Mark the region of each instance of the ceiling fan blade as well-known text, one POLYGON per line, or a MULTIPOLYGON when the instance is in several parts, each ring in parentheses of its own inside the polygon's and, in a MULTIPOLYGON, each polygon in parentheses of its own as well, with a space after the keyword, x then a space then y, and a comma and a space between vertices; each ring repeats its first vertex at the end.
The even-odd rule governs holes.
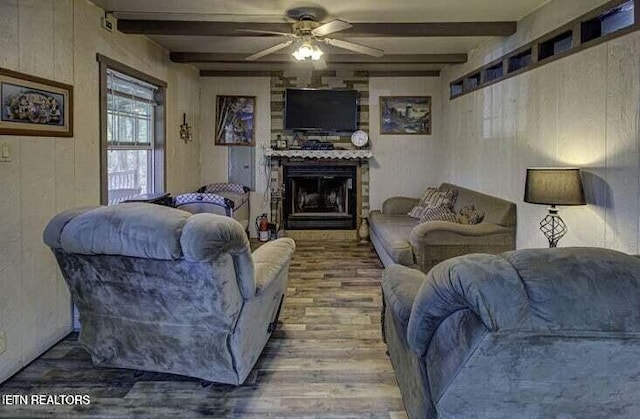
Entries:
POLYGON ((323 41, 328 44, 334 46, 345 49, 364 54, 376 57, 381 57, 384 55, 384 51, 382 50, 366 46, 338 39, 324 38, 323 41))
POLYGON ((324 36, 329 34, 347 29, 352 27, 352 24, 342 20, 336 19, 321 25, 311 31, 312 35, 317 36, 324 36))
POLYGON ((272 53, 287 47, 291 45, 294 41, 293 40, 289 40, 289 41, 284 42, 268 48, 245 58, 245 60, 249 61, 253 61, 272 53))
POLYGON ((252 33, 266 35, 288 36, 296 36, 291 33, 280 32, 274 31, 257 30, 249 29, 236 29, 236 31, 241 32, 252 33))
POLYGON ((327 69, 327 64, 324 58, 322 56, 321 58, 317 60, 313 60, 312 63, 315 70, 323 70, 327 69))

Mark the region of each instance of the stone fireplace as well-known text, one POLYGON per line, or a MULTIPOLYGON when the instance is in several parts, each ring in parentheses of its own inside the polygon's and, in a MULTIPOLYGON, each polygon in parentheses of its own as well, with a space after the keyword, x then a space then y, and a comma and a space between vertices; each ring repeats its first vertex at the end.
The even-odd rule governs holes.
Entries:
POLYGON ((369 159, 373 157, 370 149, 356 149, 351 142, 351 132, 333 133, 305 132, 289 132, 284 130, 284 92, 288 88, 350 89, 358 91, 358 129, 369 131, 369 73, 344 69, 319 71, 291 70, 273 72, 271 76, 271 148, 265 151, 270 163, 269 177, 271 204, 270 221, 291 237, 352 239, 356 237, 356 232, 363 217, 367 217, 369 209, 369 159), (297 137, 301 143, 308 139, 330 142, 335 146, 335 150, 301 150, 293 148, 279 149, 278 140, 285 140, 290 147, 297 137), (290 176, 293 167, 305 167, 309 170, 292 181, 285 178, 285 169, 290 176), (331 167, 339 173, 311 173, 318 167, 331 167), (338 172, 346 166, 350 172, 338 172))
MULTIPOLYGON (((264 154, 270 159, 271 167, 270 183, 271 187, 271 222, 275 223, 278 229, 297 236, 307 231, 305 238, 314 230, 320 234, 322 230, 333 232, 331 238, 345 238, 354 237, 362 219, 368 215, 369 165, 368 159, 372 158, 372 150, 279 150, 267 149, 264 154)), ((315 232, 313 237, 320 237, 315 232)), ((325 234, 321 237, 329 237, 325 234)))
POLYGON ((318 164, 296 163, 288 163, 283 166, 284 193, 282 206, 284 228, 288 230, 313 229, 355 229, 357 223, 356 168, 356 163, 346 164, 326 163, 318 164))

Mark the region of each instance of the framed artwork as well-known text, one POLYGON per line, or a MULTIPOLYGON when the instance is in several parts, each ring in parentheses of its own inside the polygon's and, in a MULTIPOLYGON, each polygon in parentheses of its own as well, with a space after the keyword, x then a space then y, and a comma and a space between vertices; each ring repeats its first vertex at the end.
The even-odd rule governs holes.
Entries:
POLYGON ((256 96, 216 96, 216 121, 215 144, 218 145, 238 146, 236 145, 255 146, 255 116, 256 96))
POLYGON ((52 136, 69 137, 73 136, 73 86, 17 72, 0 68, 0 134, 11 135, 44 136, 52 136))
POLYGON ((432 122, 431 115, 431 96, 380 96, 380 134, 385 135, 430 135, 432 122))

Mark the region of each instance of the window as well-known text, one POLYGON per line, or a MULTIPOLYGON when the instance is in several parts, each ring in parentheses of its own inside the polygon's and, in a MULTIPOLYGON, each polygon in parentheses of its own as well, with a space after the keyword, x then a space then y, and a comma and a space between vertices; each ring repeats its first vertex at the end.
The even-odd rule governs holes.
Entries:
POLYGON ((503 76, 504 70, 503 62, 502 61, 498 63, 489 67, 485 70, 485 80, 487 83, 497 79, 503 76))
POLYGON ((165 84, 150 77, 99 55, 98 59, 101 64, 101 122, 102 142, 101 197, 102 203, 115 204, 135 195, 164 191, 164 97, 165 84))

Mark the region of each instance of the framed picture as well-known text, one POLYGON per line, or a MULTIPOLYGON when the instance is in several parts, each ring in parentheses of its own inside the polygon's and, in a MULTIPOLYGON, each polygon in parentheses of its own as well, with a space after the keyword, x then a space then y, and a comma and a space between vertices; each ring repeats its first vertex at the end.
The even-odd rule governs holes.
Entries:
POLYGON ((431 135, 431 96, 380 96, 380 134, 385 135, 431 135))
POLYGON ((240 145, 251 146, 255 146, 255 114, 256 96, 216 96, 216 120, 215 145, 224 145, 235 146, 240 145))
POLYGON ((44 136, 54 136, 69 137, 73 136, 73 86, 5 69, 0 68, 0 134, 11 135, 44 136))

